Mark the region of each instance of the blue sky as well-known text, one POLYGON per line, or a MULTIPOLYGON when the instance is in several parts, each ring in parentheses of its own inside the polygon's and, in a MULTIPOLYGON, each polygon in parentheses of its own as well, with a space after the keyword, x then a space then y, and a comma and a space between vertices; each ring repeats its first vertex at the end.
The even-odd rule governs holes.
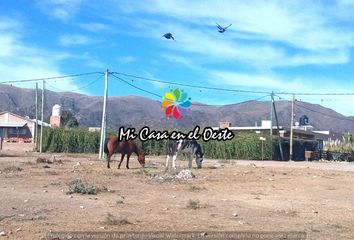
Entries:
MULTIPOLYGON (((22 1, 1 0, 0 6, 0 71, 1 81, 47 77, 98 71, 102 72, 107 68, 112 71, 161 80, 206 86, 268 92, 321 93, 354 93, 354 68, 353 64, 354 28, 354 0, 292 1, 215 1, 202 0, 187 1, 181 0, 105 1, 65 0, 22 1), (223 26, 233 24, 222 34, 217 31, 216 22, 223 26), (177 41, 168 40, 160 36, 167 32, 171 32, 177 41)), ((103 76, 93 75, 87 77, 57 80, 48 82, 48 88, 55 91, 64 90, 72 90, 91 95, 103 95, 103 76)), ((190 94, 191 100, 211 104, 227 104, 262 98, 265 94, 227 93, 198 89, 182 88, 190 94)), ((353 96, 297 96, 298 99, 332 108, 345 115, 354 115, 353 96)), ((109 96, 138 95, 160 100, 158 98, 133 88, 110 76, 109 96)), ((162 96, 172 86, 135 79, 132 84, 156 93, 162 96)), ((33 87, 34 83, 20 83, 21 87, 33 87)), ((288 95, 280 95, 287 100, 292 98, 288 95)), ((268 96, 261 100, 269 100, 268 96)))

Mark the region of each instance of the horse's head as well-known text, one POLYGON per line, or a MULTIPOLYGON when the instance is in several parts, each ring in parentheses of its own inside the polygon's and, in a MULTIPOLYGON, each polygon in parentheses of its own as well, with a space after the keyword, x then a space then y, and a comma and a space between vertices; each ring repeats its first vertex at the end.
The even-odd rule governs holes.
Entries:
POLYGON ((204 154, 201 152, 197 152, 196 155, 196 162, 198 169, 201 169, 202 167, 203 158, 204 154))
POLYGON ((142 167, 146 166, 145 165, 145 154, 143 150, 140 150, 138 153, 138 160, 142 167))

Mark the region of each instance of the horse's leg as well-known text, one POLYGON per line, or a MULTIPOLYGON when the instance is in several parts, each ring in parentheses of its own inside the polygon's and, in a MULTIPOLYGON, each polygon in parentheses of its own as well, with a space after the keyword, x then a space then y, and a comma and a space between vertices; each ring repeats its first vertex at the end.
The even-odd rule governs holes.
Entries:
POLYGON ((127 159, 126 168, 129 169, 129 161, 131 154, 128 153, 127 155, 127 159))
POLYGON ((170 156, 171 155, 167 154, 165 167, 167 170, 169 166, 169 160, 170 156))
POLYGON ((189 160, 188 164, 188 168, 191 169, 192 169, 192 165, 193 155, 191 154, 189 154, 188 160, 189 160))
POLYGON ((107 157, 106 155, 107 161, 107 168, 110 168, 110 162, 111 156, 114 154, 107 153, 107 157))
POLYGON ((121 160, 118 166, 118 169, 120 169, 120 167, 123 161, 125 154, 122 153, 121 156, 121 160))
POLYGON ((172 167, 174 170, 175 168, 176 170, 175 161, 177 157, 177 152, 173 155, 172 162, 172 167))

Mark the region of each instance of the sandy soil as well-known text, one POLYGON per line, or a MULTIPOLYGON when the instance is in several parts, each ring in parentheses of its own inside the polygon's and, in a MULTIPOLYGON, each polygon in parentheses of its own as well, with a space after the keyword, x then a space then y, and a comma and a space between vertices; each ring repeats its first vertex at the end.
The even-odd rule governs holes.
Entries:
MULTIPOLYGON (((52 160, 54 155, 41 155, 33 153, 21 153, 2 151, 0 157, 0 230, 7 234, 0 239, 38 239, 49 231, 77 231, 81 230, 96 231, 233 231, 252 230, 275 231, 305 231, 309 239, 354 239, 354 165, 349 163, 249 161, 219 161, 205 158, 203 169, 192 169, 197 178, 183 181, 157 180, 150 178, 155 174, 163 177, 163 157, 148 156, 147 167, 142 170, 135 157, 131 160, 131 169, 117 169, 117 161, 113 162, 111 170, 106 168, 106 164, 94 155, 75 155, 55 154, 55 163, 35 163, 39 156, 52 160), (67 194, 69 181, 78 178, 100 190, 96 195, 67 194), (190 200, 196 201, 196 209, 191 209, 190 200)), ((188 162, 178 161, 179 169, 185 168, 188 162)))

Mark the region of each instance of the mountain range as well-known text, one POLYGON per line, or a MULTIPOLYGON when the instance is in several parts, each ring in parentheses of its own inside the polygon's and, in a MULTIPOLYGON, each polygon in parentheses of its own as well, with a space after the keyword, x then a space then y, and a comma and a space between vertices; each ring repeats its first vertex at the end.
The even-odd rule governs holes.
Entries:
MULTIPOLYGON (((231 122, 233 126, 251 126, 260 125, 261 120, 270 120, 271 101, 249 101, 227 105, 218 106, 196 103, 192 104, 190 114, 185 118, 176 120, 166 118, 161 109, 161 102, 147 98, 138 96, 123 96, 121 97, 108 97, 107 106, 107 125, 108 129, 115 131, 121 127, 131 127, 140 128, 144 126, 148 126, 154 129, 163 129, 178 128, 191 129, 198 125, 202 127, 209 126, 219 126, 219 122, 224 121, 231 122)), ((77 119, 81 127, 100 127, 102 115, 103 97, 99 96, 90 96, 76 93, 66 92, 54 92, 47 90, 45 92, 45 101, 44 119, 47 120, 51 114, 53 105, 58 104, 62 106, 62 110, 70 111, 77 119)), ((309 124, 313 126, 315 130, 328 130, 339 133, 350 132, 354 132, 354 116, 347 117, 333 110, 317 104, 313 104, 305 102, 295 101, 295 121, 299 121, 299 117, 306 114, 309 119, 309 124)), ((35 90, 0 84, 0 111, 8 111, 23 116, 35 117, 35 90)), ((291 101, 280 100, 275 102, 278 119, 281 126, 289 127, 291 115, 291 101)), ((39 106, 41 106, 41 94, 39 90, 39 106)))

